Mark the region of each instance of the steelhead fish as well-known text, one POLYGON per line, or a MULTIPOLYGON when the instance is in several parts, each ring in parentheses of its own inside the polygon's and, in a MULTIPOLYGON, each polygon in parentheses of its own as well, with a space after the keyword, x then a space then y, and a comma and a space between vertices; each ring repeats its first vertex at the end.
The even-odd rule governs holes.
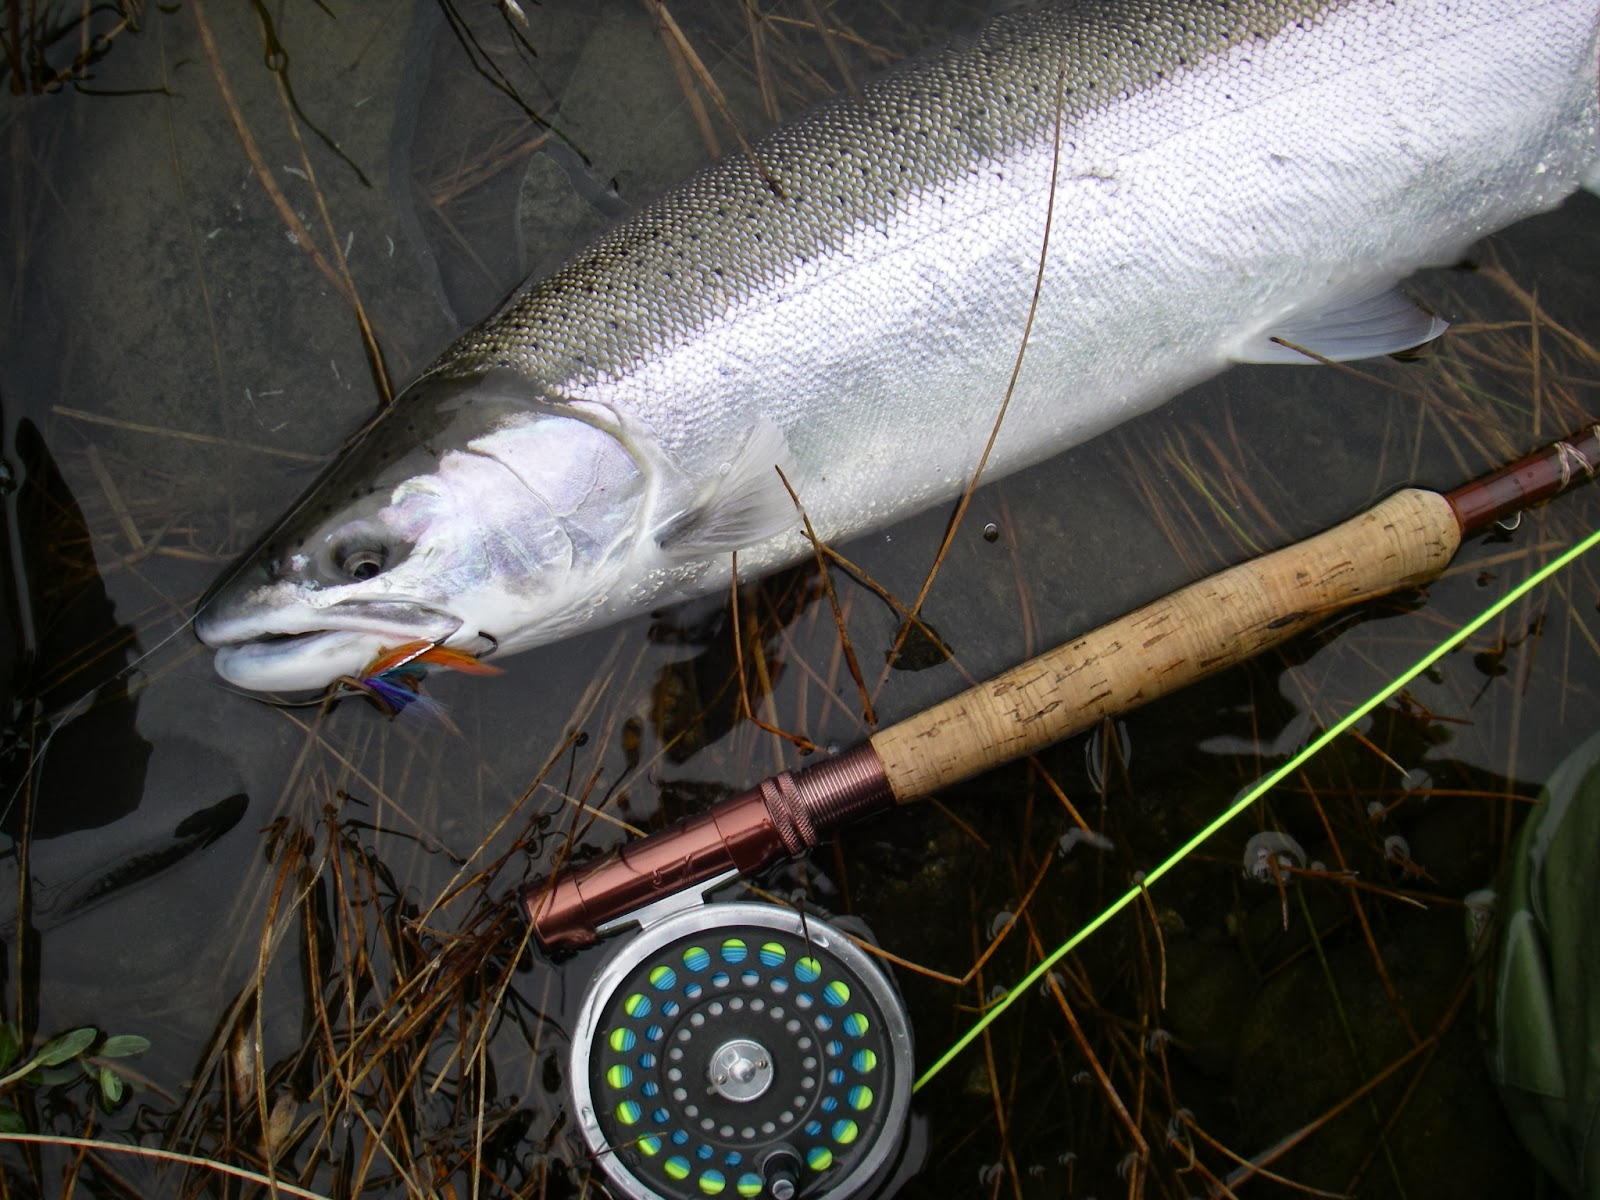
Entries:
POLYGON ((846 539, 957 495, 971 475, 1007 390, 1037 282, 1039 299, 1022 366, 986 477, 995 478, 1077 444, 1237 361, 1309 361, 1284 341, 1336 360, 1387 353, 1423 342, 1444 328, 1393 289, 1412 270, 1453 262, 1472 241, 1597 181, 1597 0, 1080 0, 999 16, 972 39, 908 63, 847 96, 820 105, 664 193, 460 338, 380 417, 201 606, 195 623, 225 679, 249 689, 316 688, 415 638, 500 656, 728 584, 731 552, 752 576, 807 553, 780 467, 824 540, 846 539))

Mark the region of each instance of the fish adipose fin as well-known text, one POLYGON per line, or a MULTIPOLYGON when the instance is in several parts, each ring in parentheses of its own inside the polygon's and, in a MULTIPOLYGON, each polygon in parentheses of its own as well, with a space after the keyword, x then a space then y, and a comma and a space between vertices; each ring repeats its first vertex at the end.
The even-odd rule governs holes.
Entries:
POLYGON ((1258 363, 1312 364, 1318 360, 1293 347, 1300 347, 1321 358, 1340 362, 1393 354, 1416 347, 1439 336, 1449 325, 1445 320, 1427 312, 1396 288, 1339 297, 1311 311, 1295 314, 1276 327, 1246 342, 1234 359, 1241 362, 1258 363))
POLYGON ((778 472, 793 481, 798 470, 781 428, 768 419, 755 424, 742 448, 689 508, 663 525, 656 536, 661 549, 677 557, 738 550, 795 527, 799 521, 797 510, 778 472))

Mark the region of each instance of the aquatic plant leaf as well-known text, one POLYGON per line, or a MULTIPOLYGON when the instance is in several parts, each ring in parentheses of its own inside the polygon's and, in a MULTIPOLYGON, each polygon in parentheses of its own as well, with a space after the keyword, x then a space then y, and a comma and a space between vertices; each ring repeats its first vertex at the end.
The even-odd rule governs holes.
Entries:
POLYGON ((0 1071, 5 1071, 16 1059, 20 1049, 17 1031, 8 1021, 0 1021, 0 1071))
POLYGON ((102 1101, 107 1110, 114 1107, 124 1098, 125 1086, 121 1078, 109 1068, 101 1067, 95 1072, 102 1101))
POLYGON ((17 1110, 10 1108, 0 1108, 0 1133, 13 1134, 26 1132, 26 1127, 21 1115, 17 1110))
POLYGON ((77 1028, 57 1037, 43 1047, 33 1059, 36 1064, 43 1067, 56 1066, 77 1057, 93 1043, 98 1035, 98 1031, 94 1026, 77 1028))
POLYGON ((39 1068, 29 1077, 30 1081, 42 1086, 53 1086, 72 1083, 83 1077, 84 1069, 81 1064, 75 1063, 69 1066, 55 1066, 39 1068))
POLYGON ((284 1146, 292 1131, 298 1106, 291 1092, 284 1092, 279 1095, 272 1108, 268 1121, 264 1140, 267 1146, 276 1149, 284 1146))
POLYGON ((138 1035, 115 1035, 107 1039, 97 1052, 98 1057, 113 1058, 125 1057, 147 1051, 151 1044, 148 1038, 138 1035))

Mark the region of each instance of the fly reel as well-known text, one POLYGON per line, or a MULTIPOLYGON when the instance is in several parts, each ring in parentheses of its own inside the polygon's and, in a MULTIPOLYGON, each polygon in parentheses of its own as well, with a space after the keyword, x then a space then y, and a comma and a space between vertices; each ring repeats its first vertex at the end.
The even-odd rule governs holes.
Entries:
POLYGON ((699 1200, 720 1195, 795 1200, 860 1196, 887 1175, 895 1163, 909 1115, 912 1074, 911 1035, 899 997, 883 971, 837 929, 811 916, 759 902, 705 903, 700 886, 641 909, 641 928, 606 959, 585 993, 573 1038, 571 1081, 583 1136, 617 1192, 633 1200, 699 1200))

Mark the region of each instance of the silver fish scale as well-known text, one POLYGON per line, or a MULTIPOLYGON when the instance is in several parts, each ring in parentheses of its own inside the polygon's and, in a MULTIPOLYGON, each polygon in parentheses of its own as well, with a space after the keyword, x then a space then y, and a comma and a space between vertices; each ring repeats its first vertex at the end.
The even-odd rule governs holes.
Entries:
POLYGON ((914 60, 864 85, 859 96, 821 104, 754 143, 752 156, 728 155, 681 183, 599 238, 560 270, 520 291, 501 311, 460 338, 430 370, 448 377, 500 366, 517 370, 559 392, 625 375, 634 364, 692 340, 705 324, 722 319, 753 295, 767 294, 868 229, 887 238, 898 223, 918 219, 921 199, 960 184, 964 176, 1004 167, 1017 147, 1051 140, 1057 111, 1057 79, 1040 64, 1060 63, 1060 120, 1064 138, 1092 112, 1210 61, 1231 47, 1269 38, 1292 24, 1310 30, 1332 4, 1231 1, 1179 5, 1143 0, 1103 0, 1003 15, 973 39, 914 60))
MULTIPOLYGON (((906 66, 777 130, 664 194, 458 341, 429 372, 461 383, 410 389, 365 436, 413 455, 417 429, 439 429, 443 454, 439 478, 396 489, 390 509, 352 512, 407 550, 366 588, 312 578, 221 596, 201 620, 213 643, 337 626, 346 640, 219 652, 219 670, 247 686, 307 686, 361 666, 401 622, 359 629, 362 603, 381 613, 388 594, 427 598, 411 628, 489 631, 503 654, 727 585, 732 548, 746 576, 804 556, 809 548, 767 465, 783 463, 819 536, 830 541, 884 526, 962 490, 1009 395, 988 478, 1040 461, 1149 409, 1234 361, 1283 352, 1271 335, 1322 345, 1375 328, 1336 348, 1352 358, 1419 340, 1432 328, 1406 302, 1374 302, 1418 267, 1454 261, 1474 240, 1600 180, 1597 164, 1599 0, 1097 0, 1000 17, 973 40, 906 66), (551 527, 551 515, 583 512, 572 532, 551 527), (570 543, 570 562, 538 551, 570 543), (552 408, 597 428, 549 420, 552 408)), ((340 545, 347 527, 334 516, 285 533, 312 548, 340 545)))
MULTIPOLYGON (((823 537, 845 537, 955 494, 974 465, 1004 394, 1035 285, 1055 178, 1055 224, 1035 328, 990 469, 991 478, 1043 458, 1134 415, 1225 365, 1233 349, 1282 313, 1364 279, 1386 282, 1455 254, 1474 238, 1571 191, 1592 101, 1593 0, 1506 5, 1504 0, 1213 0, 1098 0, 1001 16, 971 41, 915 61, 774 131, 754 145, 754 158, 728 156, 661 196, 463 338, 433 368, 446 376, 510 367, 538 394, 593 405, 657 448, 680 484, 661 498, 676 506, 732 459, 754 422, 775 421, 800 467, 801 496, 823 537), (907 438, 924 425, 941 431, 910 460, 907 438)), ((755 570, 797 556, 805 545, 794 535, 741 556, 755 570)))

